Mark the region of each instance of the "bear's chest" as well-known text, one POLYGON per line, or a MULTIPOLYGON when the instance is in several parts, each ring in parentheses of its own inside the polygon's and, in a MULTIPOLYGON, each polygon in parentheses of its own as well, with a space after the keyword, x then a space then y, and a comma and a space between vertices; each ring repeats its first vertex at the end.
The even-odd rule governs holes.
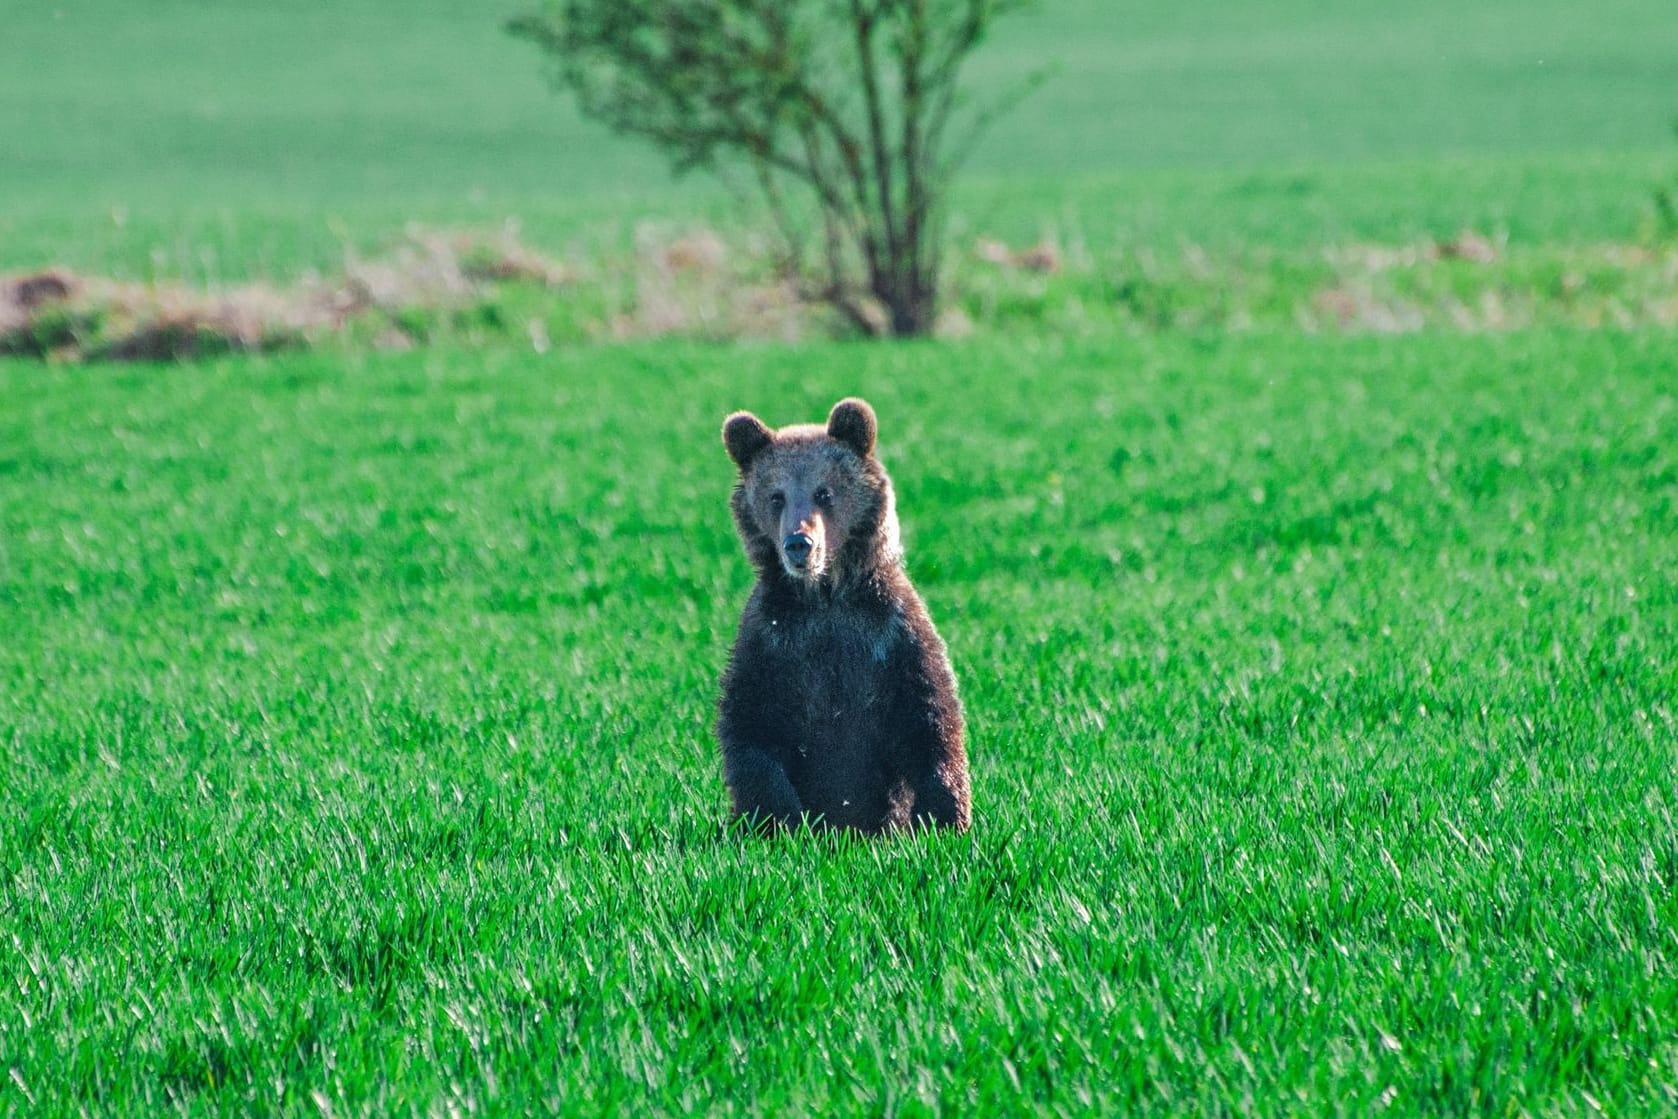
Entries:
POLYGON ((775 662, 776 689, 786 716, 798 726, 806 743, 824 743, 829 749, 851 745, 859 746, 876 737, 892 692, 891 664, 894 644, 900 639, 901 626, 894 614, 876 618, 831 612, 770 619, 768 645, 775 662))

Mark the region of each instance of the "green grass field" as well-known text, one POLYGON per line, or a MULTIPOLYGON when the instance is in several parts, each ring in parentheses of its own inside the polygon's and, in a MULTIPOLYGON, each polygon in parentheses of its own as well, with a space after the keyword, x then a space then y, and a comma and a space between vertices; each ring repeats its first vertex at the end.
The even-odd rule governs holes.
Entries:
MULTIPOLYGON (((377 353, 353 338, 316 350, 173 365, 0 365, 0 1022, 0 1115, 840 1114, 1670 1115, 1678 1106, 1678 350, 1678 260, 1652 227, 1652 190, 1678 186, 1678 22, 1655 0, 1262 6, 1050 0, 998 37, 973 73, 994 86, 1055 58, 1061 76, 990 137, 955 199, 952 235, 1083 245, 1093 262, 1039 285, 963 274, 960 300, 982 324, 967 342, 746 344, 560 342, 543 355, 500 336, 377 353), (717 680, 751 576, 725 512, 733 474, 717 434, 724 413, 749 407, 774 424, 813 419, 850 393, 872 400, 898 490, 911 571, 949 643, 967 707, 976 814, 971 834, 868 841, 731 836, 711 723, 717 680), (1399 333, 1302 321, 1349 246, 1423 246, 1467 228, 1499 239, 1498 262, 1389 266, 1370 298, 1430 311, 1399 333), (1539 291, 1540 309, 1453 326, 1445 306, 1514 308, 1539 291)), ((521 227, 534 245, 611 259, 646 220, 752 231, 754 211, 701 181, 669 186, 655 156, 605 136, 544 90, 536 57, 497 29, 513 5, 300 1, 250 12, 195 2, 26 4, 0 25, 0 273, 58 263, 94 274, 210 285, 322 271, 404 229, 521 227)))
MULTIPOLYGON (((1173 5, 1169 15, 1133 0, 1047 0, 1008 23, 969 69, 976 89, 1006 88, 1049 62, 1054 79, 996 127, 976 153, 955 205, 956 229, 1030 238, 1051 227, 1097 244, 1314 244, 1354 238, 1393 242, 1470 227, 1559 241, 1629 238, 1648 217, 1650 187, 1678 178, 1671 126, 1678 113, 1678 26, 1662 0, 1501 0, 1334 4, 1289 0, 1255 9, 1203 0, 1173 5)), ((547 93, 537 52, 499 31, 520 0, 474 3, 304 0, 256 11, 186 0, 87 0, 68 6, 27 0, 0 33, 0 269, 57 263, 124 276, 183 276, 200 283, 334 266, 347 245, 376 245, 412 221, 492 226, 516 217, 539 244, 622 243, 640 216, 758 226, 763 216, 698 178, 672 190, 657 155, 581 120, 568 102, 547 93)))
POLYGON ((664 348, 580 352, 554 360, 442 353, 329 367, 310 357, 163 371, 6 369, 0 380, 0 544, 7 936, 13 981, 0 994, 11 1102, 56 1110, 314 1111, 497 1109, 911 1113, 1030 1106, 1157 1111, 1556 1112, 1662 1113, 1678 1103, 1678 849, 1674 727, 1678 468, 1669 338, 1539 333, 1511 339, 1148 341, 1105 347, 834 347, 803 353, 664 348), (851 390, 873 398, 902 497, 912 569, 951 643, 971 722, 978 824, 970 839, 750 842, 718 835, 725 804, 709 731, 715 681, 749 577, 722 513, 732 474, 712 428, 736 404, 790 422, 851 390))

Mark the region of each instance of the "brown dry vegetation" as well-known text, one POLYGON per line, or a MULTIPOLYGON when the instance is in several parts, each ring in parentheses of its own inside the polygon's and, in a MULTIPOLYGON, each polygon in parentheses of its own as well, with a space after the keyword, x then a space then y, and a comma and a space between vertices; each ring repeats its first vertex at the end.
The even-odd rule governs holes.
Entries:
POLYGON ((365 322, 376 324, 370 337, 397 345, 412 344, 401 318, 410 312, 460 306, 497 284, 560 288, 571 282, 571 272, 519 242, 510 230, 488 237, 411 230, 405 240, 387 255, 368 261, 350 253, 339 276, 328 280, 309 277, 287 287, 256 283, 201 290, 178 284, 144 284, 78 276, 59 267, 0 280, 0 353, 56 360, 163 361, 309 345, 365 322))
MULTIPOLYGON (((184 285, 124 283, 53 268, 0 280, 0 353, 54 360, 172 360, 327 343, 401 349, 440 338, 513 341, 541 351, 556 343, 663 337, 795 340, 857 330, 783 267, 763 237, 727 238, 711 228, 644 225, 635 231, 633 252, 558 260, 525 244, 512 226, 486 234, 410 230, 402 241, 375 258, 349 254, 337 276, 280 284, 248 284, 201 291, 184 285)), ((1052 236, 1022 247, 982 237, 949 261, 952 297, 938 321, 937 334, 954 339, 979 331, 1214 330, 1292 329, 1392 334, 1422 330, 1508 330, 1549 323, 1589 328, 1678 325, 1678 245, 1511 246, 1504 237, 1466 229, 1449 239, 1400 245, 1350 244, 1285 255, 1259 250, 1220 256, 1188 244, 1175 253, 1118 249, 1101 256, 1075 237, 1069 252, 1052 236)), ((864 305, 863 320, 885 334, 885 309, 864 305)))

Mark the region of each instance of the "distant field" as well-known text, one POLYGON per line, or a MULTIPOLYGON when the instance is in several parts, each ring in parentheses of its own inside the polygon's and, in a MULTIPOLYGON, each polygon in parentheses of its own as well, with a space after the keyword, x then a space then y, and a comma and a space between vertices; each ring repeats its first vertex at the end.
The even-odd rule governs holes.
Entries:
MULTIPOLYGON (((1010 236, 1078 222, 1096 239, 1320 241, 1350 232, 1394 241, 1418 228, 1500 225, 1565 237, 1626 237, 1645 215, 1650 182, 1674 169, 1669 121, 1678 114, 1678 23, 1660 0, 1381 4, 1156 5, 1102 0, 1051 0, 1009 21, 971 66, 976 89, 998 89, 1052 60, 1057 77, 997 128, 975 157, 959 211, 964 222, 1010 236)), ((755 223, 701 178, 673 189, 657 156, 635 143, 609 137, 545 88, 537 53, 499 30, 515 5, 306 0, 258 9, 169 0, 140 5, 94 0, 70 6, 31 2, 7 14, 0 46, 0 269, 60 262, 132 276, 210 277, 282 274, 336 263, 344 246, 376 243, 409 222, 496 224, 512 216, 549 243, 621 241, 638 215, 755 223)))
POLYGON ((0 847, 9 981, 0 991, 8 1112, 409 1114, 447 1109, 865 1114, 1002 1113, 1017 1107, 1157 1113, 1549 1113, 1668 1114, 1678 1103, 1678 792, 1675 389, 1669 334, 1531 332, 1503 337, 1144 339, 1089 345, 594 348, 551 356, 435 351, 337 362, 306 356, 161 370, 0 368, 0 847), (716 677, 748 579, 723 511, 731 474, 714 431, 725 409, 746 405, 778 423, 813 417, 846 391, 873 398, 901 495, 912 569, 951 644, 973 728, 974 835, 855 844, 718 838, 724 800, 709 728, 716 677))

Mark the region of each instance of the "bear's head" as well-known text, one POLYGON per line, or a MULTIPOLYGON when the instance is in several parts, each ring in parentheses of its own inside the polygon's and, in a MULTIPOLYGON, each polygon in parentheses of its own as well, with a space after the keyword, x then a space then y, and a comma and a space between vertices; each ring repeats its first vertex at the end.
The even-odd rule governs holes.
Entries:
POLYGON ((729 415, 723 427, 723 441, 740 474, 731 501, 735 522, 751 559, 766 577, 779 572, 803 587, 838 584, 864 573, 879 563, 899 560, 898 534, 891 483, 875 454, 876 416, 867 402, 852 397, 835 404, 825 425, 796 425, 773 431, 748 411, 729 415))

